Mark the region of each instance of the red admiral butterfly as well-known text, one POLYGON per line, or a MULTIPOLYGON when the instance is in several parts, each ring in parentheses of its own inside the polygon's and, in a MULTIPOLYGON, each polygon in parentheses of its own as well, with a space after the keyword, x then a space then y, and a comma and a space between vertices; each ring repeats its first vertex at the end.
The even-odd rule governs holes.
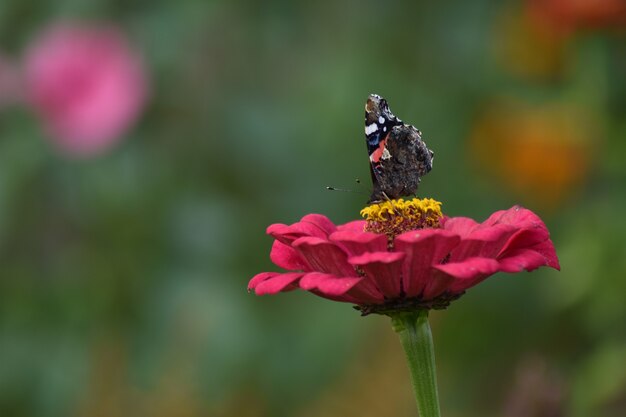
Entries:
POLYGON ((391 112, 385 99, 373 93, 368 99, 365 106, 365 132, 370 162, 370 168, 373 184, 373 189, 369 202, 372 203, 414 194, 417 190, 421 178, 432 169, 433 153, 421 139, 421 132, 413 126, 405 124, 391 112))

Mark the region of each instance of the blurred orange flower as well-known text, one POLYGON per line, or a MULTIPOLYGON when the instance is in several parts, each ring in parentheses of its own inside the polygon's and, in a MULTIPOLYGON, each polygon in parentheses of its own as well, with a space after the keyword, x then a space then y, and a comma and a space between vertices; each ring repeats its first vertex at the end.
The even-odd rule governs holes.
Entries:
POLYGON ((603 29, 622 30, 626 29, 626 0, 527 0, 522 8, 505 7, 496 20, 495 33, 492 39, 495 56, 498 62, 507 72, 520 77, 543 80, 559 79, 563 76, 571 54, 569 48, 574 33, 579 30, 596 30, 603 29))
POLYGON ((584 184, 593 161, 594 148, 598 143, 598 133, 580 111, 567 105, 546 105, 536 106, 511 100, 497 100, 482 113, 476 121, 469 139, 470 156, 485 174, 495 176, 524 201, 530 200, 543 204, 545 208, 556 208, 584 184))
POLYGON ((562 33, 567 34, 577 29, 626 28, 626 0, 527 0, 527 12, 535 23, 562 33))

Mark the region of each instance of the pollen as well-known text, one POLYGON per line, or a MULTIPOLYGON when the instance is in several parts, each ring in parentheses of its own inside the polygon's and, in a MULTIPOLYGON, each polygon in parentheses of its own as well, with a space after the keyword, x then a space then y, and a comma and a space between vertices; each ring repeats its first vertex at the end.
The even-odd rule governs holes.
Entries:
POLYGON ((407 231, 428 228, 437 228, 443 216, 441 210, 441 202, 431 199, 422 199, 414 198, 410 200, 398 199, 390 200, 379 203, 373 204, 361 210, 360 214, 366 221, 365 231, 383 234, 385 234, 389 237, 390 241, 397 235, 407 231))

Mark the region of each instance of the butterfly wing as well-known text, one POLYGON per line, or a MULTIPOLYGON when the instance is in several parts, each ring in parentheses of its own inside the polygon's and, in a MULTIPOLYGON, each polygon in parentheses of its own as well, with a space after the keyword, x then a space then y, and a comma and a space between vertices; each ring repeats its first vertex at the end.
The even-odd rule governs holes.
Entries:
POLYGON ((365 104, 365 130, 373 187, 370 203, 387 199, 393 199, 416 193, 421 177, 431 170, 433 153, 426 146, 421 137, 421 132, 412 126, 406 125, 391 112, 385 99, 372 93, 365 104))

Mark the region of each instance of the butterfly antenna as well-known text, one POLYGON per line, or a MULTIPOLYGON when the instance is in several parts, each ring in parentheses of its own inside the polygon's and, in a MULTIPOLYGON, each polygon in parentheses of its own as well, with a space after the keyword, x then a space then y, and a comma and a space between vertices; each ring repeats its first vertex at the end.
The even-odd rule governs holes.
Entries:
POLYGON ((351 193, 352 192, 360 194, 366 194, 361 191, 349 189, 340 188, 331 186, 327 186, 326 189, 330 191, 335 191, 346 192, 351 193))

